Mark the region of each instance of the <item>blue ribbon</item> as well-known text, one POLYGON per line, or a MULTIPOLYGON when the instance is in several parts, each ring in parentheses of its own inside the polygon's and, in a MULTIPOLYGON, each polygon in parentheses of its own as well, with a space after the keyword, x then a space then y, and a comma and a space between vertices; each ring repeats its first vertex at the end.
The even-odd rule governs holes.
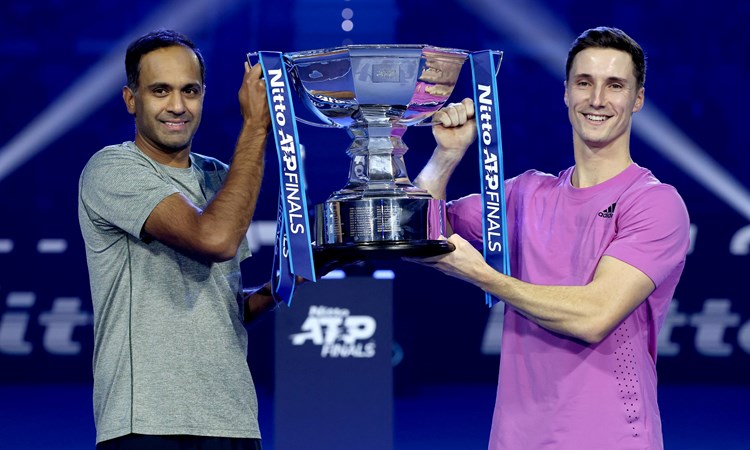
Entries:
POLYGON ((274 258, 272 266, 272 295, 276 303, 286 302, 290 307, 292 297, 296 286, 295 279, 295 275, 291 272, 291 268, 289 262, 289 250, 288 241, 286 237, 283 210, 283 203, 280 195, 279 197, 276 233, 274 251, 274 258))
POLYGON ((288 80, 284 59, 280 52, 259 52, 258 55, 266 83, 267 95, 272 118, 273 134, 278 156, 280 179, 279 204, 274 262, 272 271, 273 295, 277 303, 283 301, 290 305, 293 296, 296 275, 312 281, 316 281, 315 268, 313 258, 310 227, 307 211, 306 186, 292 99, 292 88, 288 80))
MULTIPOLYGON (((473 82, 475 117, 477 124, 482 203, 483 254, 487 263, 499 272, 510 276, 510 267, 508 246, 506 206, 505 196, 501 128, 498 104, 495 57, 502 55, 490 50, 470 53, 473 82)), ((485 300, 489 307, 501 300, 485 292, 485 300)))

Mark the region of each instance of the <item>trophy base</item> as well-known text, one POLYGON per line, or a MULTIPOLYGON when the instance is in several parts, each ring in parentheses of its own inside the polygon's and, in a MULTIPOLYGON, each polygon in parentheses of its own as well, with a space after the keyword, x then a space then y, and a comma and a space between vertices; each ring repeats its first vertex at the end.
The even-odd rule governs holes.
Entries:
POLYGON ((316 206, 314 260, 319 273, 362 261, 377 260, 390 260, 408 257, 418 258, 435 256, 453 251, 455 247, 445 240, 438 239, 441 235, 445 235, 445 201, 426 197, 374 197, 355 199, 331 200, 316 206))
POLYGON ((424 240, 422 241, 382 241, 347 244, 327 244, 313 247, 314 255, 320 254, 323 259, 327 258, 347 260, 398 259, 405 257, 430 257, 452 252, 455 248, 451 243, 441 240, 424 240))
POLYGON ((405 197, 378 197, 354 199, 330 200, 315 206, 315 241, 322 247, 378 249, 385 247, 396 249, 412 249, 432 246, 434 242, 439 242, 438 237, 445 234, 445 201, 430 198, 403 196, 405 197))
POLYGON ((417 241, 381 241, 361 243, 339 244, 326 244, 313 247, 313 255, 317 271, 321 276, 331 270, 342 268, 348 265, 362 261, 383 260, 390 260, 404 258, 419 258, 436 256, 448 253, 455 249, 454 245, 444 240, 421 240, 417 241))

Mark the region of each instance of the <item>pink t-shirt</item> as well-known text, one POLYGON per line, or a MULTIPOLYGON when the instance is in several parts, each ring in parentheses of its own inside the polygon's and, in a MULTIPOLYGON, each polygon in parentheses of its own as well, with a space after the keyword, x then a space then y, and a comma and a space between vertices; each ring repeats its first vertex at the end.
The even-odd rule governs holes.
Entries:
MULTIPOLYGON (((660 416, 657 403, 656 374, 657 335, 664 321, 671 298, 683 269, 689 244, 689 218, 682 199, 673 187, 659 182, 648 170, 633 164, 617 176, 593 187, 579 189, 571 186, 572 167, 555 176, 531 170, 505 182, 511 274, 520 280, 541 285, 584 285, 591 281, 600 257, 609 255, 636 267, 652 279, 657 289, 601 343, 593 345, 549 331, 529 321, 507 304, 504 316, 498 389, 489 449, 619 450, 663 448, 660 416)), ((456 233, 476 244, 481 244, 481 205, 479 196, 474 195, 449 203, 448 217, 456 233)))

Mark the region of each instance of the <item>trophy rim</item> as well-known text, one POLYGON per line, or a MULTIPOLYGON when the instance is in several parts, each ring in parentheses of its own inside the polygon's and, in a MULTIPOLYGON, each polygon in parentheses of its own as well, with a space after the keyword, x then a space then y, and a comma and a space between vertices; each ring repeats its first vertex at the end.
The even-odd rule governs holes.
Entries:
POLYGON ((348 45, 292 52, 284 52, 283 56, 292 62, 324 54, 334 55, 347 53, 351 50, 384 49, 418 49, 423 51, 426 49, 437 52, 468 57, 470 52, 463 49, 434 46, 427 44, 350 44, 348 45))

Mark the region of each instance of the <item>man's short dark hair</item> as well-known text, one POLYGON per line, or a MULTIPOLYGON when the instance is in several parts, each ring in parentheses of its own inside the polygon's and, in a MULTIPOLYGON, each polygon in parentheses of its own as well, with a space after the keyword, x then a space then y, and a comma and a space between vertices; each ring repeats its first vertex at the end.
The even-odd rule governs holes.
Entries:
POLYGON ((197 46, 187 37, 173 30, 160 29, 148 33, 133 41, 128 47, 126 52, 125 65, 127 77, 127 85, 134 93, 137 89, 140 71, 140 63, 143 56, 157 49, 175 46, 182 46, 188 48, 193 51, 197 58, 200 66, 201 78, 201 83, 205 83, 205 65, 203 56, 197 46))
POLYGON ((637 42, 620 29, 609 27, 598 27, 584 31, 573 43, 568 53, 566 65, 566 81, 569 76, 573 61, 576 55, 587 48, 611 48, 623 51, 631 55, 634 67, 634 75, 636 79, 638 87, 643 87, 645 83, 646 67, 646 57, 642 48, 637 42))

